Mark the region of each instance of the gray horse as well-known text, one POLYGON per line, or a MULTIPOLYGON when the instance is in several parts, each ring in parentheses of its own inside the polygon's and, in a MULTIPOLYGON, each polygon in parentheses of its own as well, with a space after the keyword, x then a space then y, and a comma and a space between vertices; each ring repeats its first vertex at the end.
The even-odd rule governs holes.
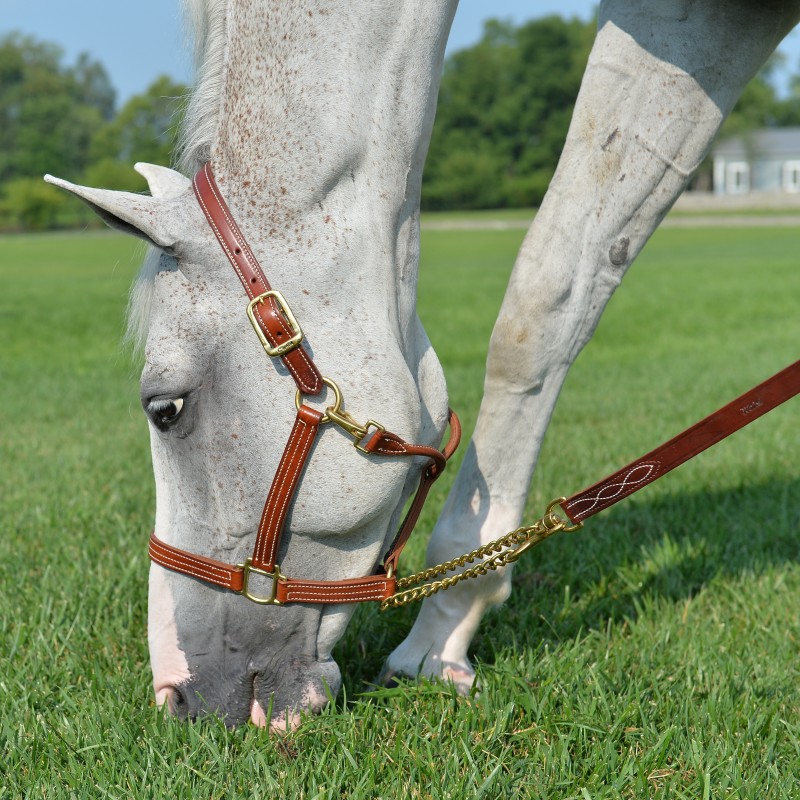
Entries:
MULTIPOLYGON (((57 183, 87 201, 110 225, 146 239, 153 247, 136 285, 132 319, 143 338, 146 361, 141 384, 142 405, 149 419, 157 490, 155 534, 167 546, 227 563, 245 562, 252 551, 267 488, 274 479, 295 418, 295 385, 281 358, 269 362, 244 315, 248 299, 192 189, 189 176, 211 161, 221 193, 269 278, 303 327, 306 349, 323 374, 341 385, 351 419, 378 419, 419 446, 437 446, 448 418, 444 375, 416 314, 420 181, 433 120, 444 48, 457 0, 379 0, 375 2, 306 0, 187 0, 187 14, 196 38, 197 81, 185 125, 182 172, 140 164, 153 196, 139 196, 57 183)), ((466 458, 429 545, 431 563, 453 557, 518 526, 544 433, 568 368, 594 331, 606 303, 640 250, 692 176, 745 85, 800 18, 800 0, 603 0, 597 34, 558 171, 520 252, 491 341, 483 404, 466 458)), ((181 716, 219 712, 232 724, 247 720, 281 729, 297 725, 300 709, 319 710, 341 681, 330 652, 351 618, 351 603, 265 605, 155 563, 150 576, 149 636, 156 698, 181 716)), ((332 425, 317 437, 291 504, 277 559, 282 573, 324 583, 371 576, 392 540, 404 505, 419 480, 420 459, 392 459, 355 451, 332 425)), ((475 678, 466 651, 485 610, 508 596, 511 568, 426 600, 409 637, 388 657, 387 672, 440 677, 467 691, 475 678)), ((333 401, 330 390, 302 400, 321 414, 333 401)))

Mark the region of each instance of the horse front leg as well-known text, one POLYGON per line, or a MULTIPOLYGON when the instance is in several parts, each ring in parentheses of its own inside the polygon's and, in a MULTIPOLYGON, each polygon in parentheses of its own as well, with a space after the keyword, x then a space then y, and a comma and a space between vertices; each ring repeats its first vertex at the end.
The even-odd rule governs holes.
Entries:
MULTIPOLYGON (((707 154, 715 134, 744 88, 800 17, 800 0, 756 2, 748 0, 605 0, 600 7, 598 31, 560 162, 544 202, 521 247, 491 340, 482 405, 469 449, 428 547, 428 563, 440 563, 519 526, 544 434, 569 367, 592 334, 607 303, 624 274, 707 154)), ((512 570, 506 569, 426 599, 411 633, 387 660, 386 674, 428 675, 454 681, 460 690, 469 690, 475 677, 466 650, 486 609, 508 598, 512 570)))

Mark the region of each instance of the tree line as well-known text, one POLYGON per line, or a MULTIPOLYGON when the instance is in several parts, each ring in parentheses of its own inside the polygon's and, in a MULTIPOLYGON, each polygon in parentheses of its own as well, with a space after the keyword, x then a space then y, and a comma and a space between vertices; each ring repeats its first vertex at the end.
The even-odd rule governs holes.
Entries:
MULTIPOLYGON (((436 118, 423 183, 423 209, 465 209, 536 206, 540 203, 557 164, 595 32, 595 23, 553 16, 518 25, 494 20, 487 22, 479 43, 450 55, 445 61, 436 118)), ((16 33, 0 38, 0 229, 30 229, 85 224, 90 219, 78 206, 40 180, 47 171, 88 185, 145 192, 145 182, 130 169, 135 161, 171 164, 187 88, 164 75, 117 109, 115 90, 103 65, 84 53, 71 65, 65 64, 62 51, 55 45, 16 33)), ((721 134, 734 135, 765 126, 800 125, 800 78, 794 77, 789 97, 779 98, 771 81, 777 57, 749 84, 721 134)), ((700 183, 708 176, 701 168, 700 183)))
MULTIPOLYGON (((596 23, 552 16, 516 26, 498 21, 486 22, 481 40, 474 46, 452 54, 445 62, 435 125, 423 181, 422 206, 426 209, 467 209, 538 206, 552 178, 566 135, 596 30, 596 23)), ((783 58, 776 54, 749 84, 720 132, 720 138, 743 134, 762 127, 800 125, 800 77, 792 78, 789 97, 779 98, 772 80, 783 58)), ((693 179, 696 187, 711 189, 710 158, 693 179)))
POLYGON ((72 66, 64 64, 63 52, 57 45, 14 33, 0 38, 0 229, 38 229, 87 223, 90 217, 73 201, 41 180, 46 172, 94 186, 135 191, 146 191, 146 182, 131 169, 135 160, 169 164, 174 147, 182 102, 188 88, 162 75, 145 92, 128 100, 119 110, 116 105, 116 94, 104 66, 83 53, 72 66))

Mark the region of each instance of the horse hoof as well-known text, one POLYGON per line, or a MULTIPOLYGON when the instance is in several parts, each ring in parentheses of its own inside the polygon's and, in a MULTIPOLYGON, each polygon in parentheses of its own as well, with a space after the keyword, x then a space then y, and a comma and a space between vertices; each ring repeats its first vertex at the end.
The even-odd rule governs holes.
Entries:
POLYGON ((402 681, 413 680, 413 677, 401 672, 386 667, 385 666, 374 683, 378 687, 392 689, 400 687, 402 681))
POLYGON ((376 682, 377 686, 385 688, 398 688, 405 681, 425 680, 436 681, 446 684, 452 684, 458 694, 465 697, 475 695, 478 690, 475 671, 446 664, 439 674, 420 674, 413 676, 403 672, 386 667, 381 672, 376 682))
POLYGON ((452 666, 444 666, 441 675, 441 680, 446 683, 451 683, 454 687, 459 695, 467 697, 476 694, 478 690, 478 685, 474 671, 452 666))

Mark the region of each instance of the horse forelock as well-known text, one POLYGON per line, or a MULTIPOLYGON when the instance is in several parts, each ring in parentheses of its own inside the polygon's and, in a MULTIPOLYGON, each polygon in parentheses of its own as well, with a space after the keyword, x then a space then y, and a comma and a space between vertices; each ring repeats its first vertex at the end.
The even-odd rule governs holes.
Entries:
MULTIPOLYGON (((225 75, 226 24, 228 0, 181 0, 185 29, 193 51, 194 84, 188 98, 175 158, 178 168, 186 174, 192 175, 210 158, 210 152, 218 127, 225 75)), ((126 316, 126 329, 124 340, 138 354, 144 350, 149 329, 154 287, 154 279, 159 270, 162 251, 152 246, 147 253, 130 292, 126 316)))
POLYGON ((149 328, 154 289, 154 279, 159 270, 162 254, 162 250, 151 246, 148 250, 130 291, 126 316, 126 330, 124 338, 124 342, 132 347, 135 354, 143 352, 146 342, 149 328))
POLYGON ((194 58, 194 86, 189 98, 179 140, 177 161, 179 168, 188 174, 194 174, 205 161, 209 160, 211 148, 217 132, 222 101, 224 94, 227 17, 228 0, 182 0, 186 32, 192 41, 194 58))

